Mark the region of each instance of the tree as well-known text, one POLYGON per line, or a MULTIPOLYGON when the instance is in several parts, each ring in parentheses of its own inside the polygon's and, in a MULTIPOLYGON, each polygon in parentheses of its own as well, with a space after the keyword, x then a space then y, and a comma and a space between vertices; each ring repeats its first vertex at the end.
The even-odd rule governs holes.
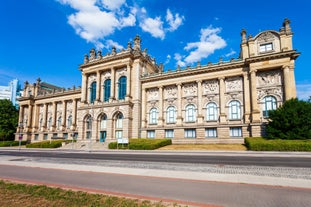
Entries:
POLYGON ((0 139, 4 141, 10 140, 14 140, 14 133, 16 132, 16 128, 18 124, 18 110, 13 105, 11 101, 7 100, 0 100, 0 139))
POLYGON ((269 121, 267 127, 267 137, 273 139, 279 138, 282 139, 311 139, 311 102, 299 100, 297 98, 291 99, 285 102, 282 106, 277 109, 273 111, 269 111, 269 121))

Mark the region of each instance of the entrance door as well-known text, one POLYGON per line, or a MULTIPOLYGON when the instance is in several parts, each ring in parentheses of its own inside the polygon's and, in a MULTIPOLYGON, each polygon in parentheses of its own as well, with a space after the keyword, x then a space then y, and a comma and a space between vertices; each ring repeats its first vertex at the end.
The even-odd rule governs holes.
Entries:
POLYGON ((100 142, 105 142, 106 138, 106 133, 107 135, 106 131, 100 131, 100 142))

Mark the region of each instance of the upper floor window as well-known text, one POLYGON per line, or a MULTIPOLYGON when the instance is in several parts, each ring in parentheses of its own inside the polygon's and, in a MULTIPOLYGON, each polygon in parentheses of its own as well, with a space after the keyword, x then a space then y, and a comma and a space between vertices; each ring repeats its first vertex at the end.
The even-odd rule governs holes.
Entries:
POLYGON ((176 108, 174 106, 170 106, 167 108, 166 115, 166 122, 169 123, 175 123, 176 121, 176 108))
POLYGON ((211 102, 212 103, 208 103, 206 107, 206 120, 209 121, 216 121, 218 118, 218 114, 217 105, 215 103, 211 102))
POLYGON ((92 118, 93 117, 89 116, 86 121, 86 128, 87 130, 91 130, 92 128, 92 118))
POLYGON ((101 130, 108 128, 107 127, 107 115, 105 114, 101 117, 100 126, 101 130))
POLYGON ((269 115, 269 111, 271 110, 275 110, 277 107, 277 101, 275 97, 271 96, 266 96, 263 100, 262 108, 263 116, 264 117, 268 117, 269 115))
POLYGON ((229 105, 229 119, 233 120, 236 119, 241 119, 241 106, 239 101, 234 100, 230 102, 229 105))
POLYGON ((96 98, 96 81, 95 81, 91 83, 90 92, 90 103, 94 103, 94 102, 96 98))
POLYGON ((40 118, 39 123, 39 130, 41 130, 43 122, 43 120, 44 119, 40 118))
POLYGON ((273 50, 273 44, 271 43, 266 43, 264 44, 260 44, 259 50, 261 53, 264 52, 268 52, 273 50))
POLYGON ((119 87, 118 94, 118 98, 121 100, 125 99, 126 94, 126 90, 127 84, 126 86, 127 78, 124 76, 123 76, 119 78, 119 87))
POLYGON ((106 103, 109 99, 111 94, 111 79, 106 79, 104 82, 104 100, 106 103))
POLYGON ((57 129, 60 129, 62 124, 62 117, 60 116, 57 121, 57 129))
POLYGON ((190 104, 186 106, 185 115, 185 121, 188 122, 195 122, 196 120, 196 110, 194 105, 192 104, 190 104))
POLYGON ((52 118, 51 116, 48 120, 48 128, 50 129, 52 126, 52 118))
POLYGON ((68 115, 67 124, 67 128, 69 129, 71 127, 72 123, 72 115, 70 115, 69 117, 68 115))
POLYGON ((152 108, 150 111, 149 118, 149 123, 152 124, 157 124, 158 114, 158 112, 156 108, 152 108))

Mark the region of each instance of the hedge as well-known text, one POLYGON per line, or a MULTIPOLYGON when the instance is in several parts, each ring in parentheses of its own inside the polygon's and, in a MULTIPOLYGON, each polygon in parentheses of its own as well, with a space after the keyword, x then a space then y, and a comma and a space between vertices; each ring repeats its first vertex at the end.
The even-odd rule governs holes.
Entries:
MULTIPOLYGON (((147 139, 144 138, 140 139, 129 139, 129 146, 126 144, 119 144, 118 148, 121 149, 141 150, 152 150, 160 148, 172 144, 172 140, 170 139, 147 139)), ((111 142, 108 147, 110 148, 108 149, 117 149, 117 142, 111 142)))
MULTIPOLYGON (((0 143, 0 147, 8 147, 15 146, 19 146, 19 141, 3 141, 1 142, 0 143)), ((27 141, 21 141, 21 145, 26 145, 27 143, 27 141)))
POLYGON ((259 137, 257 138, 246 138, 245 141, 245 146, 246 146, 248 150, 257 151, 311 151, 311 140, 284 140, 278 139, 270 140, 259 137))
POLYGON ((59 140, 55 141, 47 141, 37 142, 31 143, 26 145, 26 148, 57 148, 62 146, 62 144, 63 140, 59 140))

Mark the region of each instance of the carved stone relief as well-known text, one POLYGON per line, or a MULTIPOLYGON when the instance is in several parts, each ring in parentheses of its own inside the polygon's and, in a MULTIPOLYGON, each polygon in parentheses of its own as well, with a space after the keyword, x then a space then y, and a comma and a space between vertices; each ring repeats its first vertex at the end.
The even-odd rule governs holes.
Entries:
POLYGON ((158 88, 151 88, 153 89, 148 89, 147 94, 147 99, 148 101, 153 100, 158 100, 159 96, 159 93, 158 88))
POLYGON ((183 87, 183 96, 186 97, 190 96, 194 97, 192 96, 197 96, 197 84, 195 83, 191 83, 189 84, 185 84, 183 87))
POLYGON ((275 39, 275 35, 268 31, 264 32, 259 36, 257 40, 260 42, 266 42, 270 41, 269 42, 274 40, 275 39))
POLYGON ((257 92, 257 100, 259 101, 264 97, 270 95, 274 96, 276 97, 278 101, 282 101, 283 93, 282 87, 272 87, 274 88, 262 89, 258 89, 257 92))
POLYGON ((219 92, 219 84, 217 80, 210 80, 208 81, 204 81, 202 85, 203 87, 203 93, 204 95, 209 94, 218 94, 219 92))
POLYGON ((242 77, 235 77, 233 78, 228 78, 225 80, 226 88, 226 92, 236 92, 244 90, 242 88, 242 77))
POLYGON ((103 73, 102 76, 102 81, 103 83, 106 79, 110 79, 111 77, 111 72, 109 71, 107 71, 103 73))
POLYGON ((169 86, 165 87, 164 91, 164 95, 165 99, 173 99, 177 98, 177 86, 169 86))
POLYGON ((125 67, 126 68, 118 69, 116 72, 116 74, 118 79, 123 76, 126 76, 127 74, 127 68, 125 67))
POLYGON ((261 72, 257 74, 257 86, 261 87, 272 86, 281 85, 281 71, 279 70, 272 70, 274 71, 261 72))
POLYGON ((88 77, 88 81, 89 85, 89 87, 91 83, 95 81, 96 81, 96 74, 92 74, 88 77))

